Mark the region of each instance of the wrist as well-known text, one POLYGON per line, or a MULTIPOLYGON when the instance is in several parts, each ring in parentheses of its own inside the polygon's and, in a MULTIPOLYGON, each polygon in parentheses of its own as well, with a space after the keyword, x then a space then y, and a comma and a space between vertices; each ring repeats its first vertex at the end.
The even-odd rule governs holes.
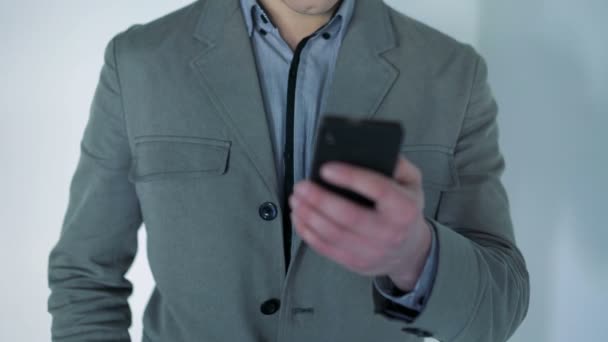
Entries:
POLYGON ((409 246, 414 252, 407 253, 400 268, 394 272, 389 273, 388 276, 398 289, 405 292, 411 292, 414 288, 422 272, 432 245, 432 228, 426 219, 422 218, 419 230, 421 233, 417 243, 415 243, 413 248, 409 246))

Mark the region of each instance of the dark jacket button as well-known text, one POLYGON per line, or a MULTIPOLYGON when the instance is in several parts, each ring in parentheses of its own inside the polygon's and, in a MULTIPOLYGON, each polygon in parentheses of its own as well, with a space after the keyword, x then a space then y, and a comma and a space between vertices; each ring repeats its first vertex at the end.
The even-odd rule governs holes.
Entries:
POLYGON ((277 208, 275 204, 271 202, 266 202, 259 206, 259 216, 265 220, 272 220, 276 218, 278 213, 278 212, 277 208))
POLYGON ((268 315, 275 314, 273 313, 277 312, 280 306, 280 300, 275 298, 272 298, 262 303, 260 309, 263 314, 268 315))

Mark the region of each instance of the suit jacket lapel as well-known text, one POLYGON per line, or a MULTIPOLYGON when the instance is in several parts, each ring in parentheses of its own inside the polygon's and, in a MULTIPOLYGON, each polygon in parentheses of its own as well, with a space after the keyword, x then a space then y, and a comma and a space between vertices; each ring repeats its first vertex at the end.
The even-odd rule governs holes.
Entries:
MULTIPOLYGON (((381 0, 357 0, 354 14, 343 40, 336 63, 334 75, 325 112, 320 116, 331 113, 358 118, 370 118, 374 116, 383 100, 397 78, 399 71, 381 55, 397 45, 387 8, 381 0)), ((294 244, 294 256, 302 245, 300 237, 296 234, 294 244)), ((321 120, 316 121, 320 124, 321 120)))
POLYGON ((271 139, 257 73, 255 59, 238 0, 206 0, 194 36, 206 45, 200 54, 190 63, 200 77, 203 88, 214 101, 223 120, 233 131, 235 136, 265 182, 277 202, 279 192, 271 139))
MULTIPOLYGON (((191 64, 200 77, 203 88, 215 101, 223 119, 234 132, 243 149, 248 155, 278 203, 279 192, 269 127, 267 121, 253 52, 238 0, 206 0, 193 36, 204 43, 204 48, 191 64)), ((357 0, 354 14, 341 45, 325 112, 361 118, 372 118, 398 76, 398 71, 381 54, 397 46, 387 8, 381 0, 357 0)), ((301 240, 296 233, 293 245, 294 261, 301 246, 301 240)))
POLYGON ((351 116, 359 118, 368 118, 374 115, 380 104, 398 76, 398 71, 380 55, 395 46, 394 32, 390 26, 390 19, 385 5, 380 0, 357 0, 354 15, 343 40, 337 60, 333 82, 328 100, 328 104, 325 112, 351 116))

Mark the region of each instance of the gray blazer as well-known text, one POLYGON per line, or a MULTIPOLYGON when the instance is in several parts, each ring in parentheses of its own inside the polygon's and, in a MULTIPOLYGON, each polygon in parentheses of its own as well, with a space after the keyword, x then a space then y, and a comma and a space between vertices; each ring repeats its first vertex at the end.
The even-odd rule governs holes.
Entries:
POLYGON ((400 152, 423 171, 426 216, 437 229, 439 252, 436 280, 425 309, 415 321, 404 320, 398 307, 375 292, 371 278, 357 275, 316 253, 298 239, 289 270, 285 275, 279 194, 270 138, 251 47, 237 0, 201 0, 145 25, 136 25, 116 35, 107 45, 105 61, 81 143, 81 155, 70 186, 70 196, 60 238, 49 257, 49 284, 52 291, 48 302, 54 341, 127 341, 131 319, 127 299, 133 288, 124 277, 137 251, 137 229, 145 222, 149 262, 156 285, 145 312, 143 341, 234 341, 243 342, 276 341, 302 342, 319 341, 418 341, 429 334, 443 341, 504 341, 524 319, 528 307, 529 281, 524 259, 515 244, 507 197, 500 180, 505 165, 497 143, 496 104, 488 86, 485 61, 471 48, 387 7, 381 0, 357 0, 354 16, 339 53, 327 111, 357 117, 398 119, 408 131, 400 152), (271 203, 280 208, 272 220, 262 219, 259 211, 271 203))

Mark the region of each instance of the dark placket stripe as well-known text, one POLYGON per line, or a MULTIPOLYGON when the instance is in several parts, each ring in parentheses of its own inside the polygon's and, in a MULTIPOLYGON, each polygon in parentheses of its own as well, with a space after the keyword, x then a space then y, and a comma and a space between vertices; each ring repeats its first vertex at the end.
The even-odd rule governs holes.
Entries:
POLYGON ((300 41, 295 50, 290 67, 289 73, 287 97, 286 120, 284 159, 285 171, 284 183, 283 220, 283 239, 285 263, 285 272, 287 273, 291 257, 292 223, 290 217, 291 210, 289 206, 288 199, 293 190, 294 180, 294 168, 295 166, 293 157, 294 153, 294 147, 293 143, 294 137, 294 121, 296 88, 299 63, 302 51, 311 36, 309 36, 300 41))

